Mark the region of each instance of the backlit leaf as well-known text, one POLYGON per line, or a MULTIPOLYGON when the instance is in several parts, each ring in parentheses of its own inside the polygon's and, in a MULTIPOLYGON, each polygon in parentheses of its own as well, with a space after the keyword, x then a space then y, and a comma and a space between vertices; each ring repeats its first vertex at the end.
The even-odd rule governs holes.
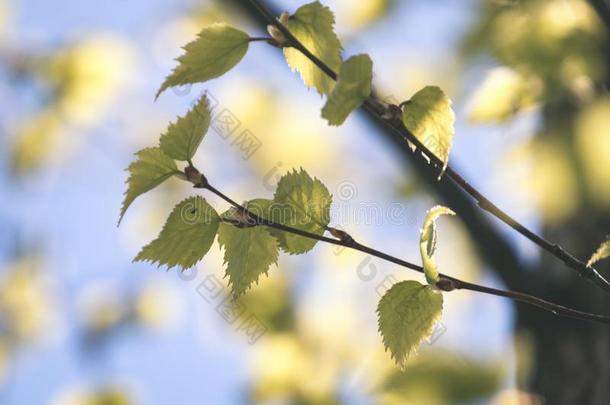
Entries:
POLYGON ((364 54, 354 56, 342 63, 339 73, 338 80, 334 88, 330 94, 326 103, 322 110, 322 117, 326 118, 330 125, 341 125, 352 111, 360 106, 365 99, 371 94, 372 68, 372 61, 368 55, 364 54))
POLYGON ((433 86, 427 86, 416 93, 403 108, 402 119, 404 124, 427 149, 443 162, 443 172, 447 166, 454 133, 454 126, 455 116, 451 106, 451 101, 439 87, 433 86))
POLYGON ((434 253, 436 245, 436 227, 435 220, 442 215, 455 215, 455 213, 449 208, 441 206, 436 206, 427 211, 427 212, 420 236, 420 251, 426 278, 429 284, 433 285, 438 281, 439 277, 437 266, 432 257, 434 253))
POLYGON ((131 163, 127 170, 130 174, 127 181, 128 187, 125 195, 120 214, 119 223, 130 204, 140 195, 154 188, 173 175, 180 173, 174 161, 169 157, 159 148, 146 148, 136 153, 137 159, 131 163))
POLYGON ((441 293, 416 281, 402 281, 392 286, 381 299, 377 307, 379 330, 382 336, 384 345, 390 352, 392 357, 400 367, 404 368, 410 355, 416 352, 422 341, 429 337, 435 324, 441 316, 443 303, 443 298, 441 293))
POLYGON ((158 91, 156 97, 169 87, 202 82, 221 76, 237 64, 247 52, 249 44, 249 38, 248 34, 222 23, 217 23, 200 31, 197 39, 184 46, 185 53, 176 60, 180 63, 165 80, 158 91))
MULTIPOLYGON (((292 34, 314 55, 336 72, 341 64, 341 44, 333 30, 334 16, 330 9, 316 1, 302 6, 288 20, 287 27, 292 34)), ((288 47, 283 49, 285 57, 290 68, 299 72, 305 84, 309 87, 315 87, 320 94, 329 94, 332 89, 334 82, 301 52, 294 48, 288 47)))
POLYGON ((219 225, 220 219, 217 213, 202 197, 197 196, 188 198, 177 205, 171 213, 158 237, 143 248, 133 261, 148 261, 162 265, 166 265, 170 268, 176 266, 186 269, 196 264, 209 250, 215 238, 219 225))
MULTIPOLYGON (((289 172, 281 178, 274 196, 274 208, 280 208, 274 211, 274 216, 272 220, 288 226, 320 235, 324 233, 330 219, 330 208, 332 197, 325 186, 317 179, 313 179, 302 169, 298 171, 289 172)), ((275 229, 269 230, 278 240, 282 249, 291 254, 305 253, 313 248, 318 241, 275 229)))
POLYGON ((160 146, 164 153, 175 160, 184 161, 190 160, 194 155, 209 127, 211 116, 208 99, 205 94, 185 116, 178 118, 176 122, 170 124, 165 134, 161 135, 160 142, 160 146))
MULTIPOLYGON (((218 242, 224 249, 224 261, 227 266, 226 271, 234 297, 242 294, 250 287, 253 282, 258 282, 260 274, 267 273, 270 266, 277 263, 279 246, 277 240, 269 233, 267 228, 262 225, 239 227, 232 224, 223 222, 220 226, 218 234, 218 242)), ((231 208, 227 213, 223 214, 223 218, 236 219, 241 218, 242 214, 231 208)), ((254 200, 245 206, 249 209, 260 200, 254 200)))

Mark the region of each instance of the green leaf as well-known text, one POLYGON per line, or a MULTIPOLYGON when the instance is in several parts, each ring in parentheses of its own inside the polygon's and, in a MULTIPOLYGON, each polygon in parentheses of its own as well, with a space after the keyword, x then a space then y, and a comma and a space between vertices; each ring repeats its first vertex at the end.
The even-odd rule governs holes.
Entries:
MULTIPOLYGON (((273 215, 272 220, 288 226, 320 235, 324 233, 330 219, 330 208, 332 197, 325 186, 317 179, 312 179, 302 168, 299 172, 295 170, 283 176, 280 180, 274 196, 273 215)), ((311 250, 318 241, 275 229, 269 230, 278 240, 282 249, 291 254, 300 254, 311 250)))
POLYGON ((385 346, 400 367, 404 368, 410 355, 416 352, 420 344, 431 335, 434 325, 441 317, 443 301, 442 293, 434 290, 429 286, 425 286, 416 281, 402 281, 392 286, 381 299, 377 307, 379 329, 385 346))
POLYGON ((208 129, 211 118, 208 99, 205 94, 184 117, 179 117, 176 122, 170 124, 165 134, 161 135, 160 142, 160 146, 164 153, 175 160, 184 161, 190 160, 194 155, 208 129))
POLYGON ((184 269, 189 268, 196 264, 209 250, 215 238, 219 226, 220 218, 214 209, 200 196, 188 198, 177 205, 171 213, 158 237, 143 248, 134 260, 155 262, 161 265, 167 265, 169 269, 177 265, 184 269))
POLYGON ((180 173, 174 161, 169 157, 159 148, 146 148, 136 153, 137 159, 131 163, 127 170, 129 171, 130 175, 127 181, 128 186, 122 206, 119 221, 119 225, 127 209, 134 200, 140 195, 154 188, 173 175, 180 173))
POLYGON ((435 220, 442 215, 455 215, 455 213, 449 208, 441 206, 436 206, 427 211, 427 212, 420 236, 420 251, 426 279, 429 284, 434 285, 439 281, 439 275, 436 263, 432 259, 436 246, 436 225, 435 220))
MULTIPOLYGON (((455 116, 451 106, 451 101, 447 96, 439 87, 433 86, 427 86, 415 94, 406 104, 403 108, 402 116, 402 120, 404 124, 427 149, 443 162, 443 173, 447 166, 454 133, 454 126, 455 116)), ((410 146, 414 149, 414 145, 410 146)))
POLYGON ((359 107, 362 103, 371 93, 372 69, 372 61, 368 55, 364 54, 354 56, 343 62, 340 69, 337 83, 329 96, 327 101, 322 110, 322 117, 326 118, 330 125, 341 125, 352 111, 359 107))
POLYGON ((165 90, 170 87, 192 83, 204 82, 222 75, 235 66, 247 52, 250 38, 246 33, 222 23, 217 23, 200 31, 197 39, 184 46, 185 53, 176 60, 180 63, 165 80, 155 96, 157 97, 165 90))
POLYGON ((515 70, 504 66, 491 69, 481 83, 471 99, 468 118, 472 123, 500 123, 512 118, 516 114, 525 109, 534 105, 539 100, 542 87, 538 77, 528 77, 515 70))
POLYGON ((587 266, 591 266, 599 261, 604 259, 610 256, 610 239, 608 239, 608 240, 602 243, 591 257, 587 263, 587 266))
MULTIPOLYGON (((224 248, 224 261, 227 266, 226 271, 233 294, 236 297, 242 294, 250 287, 253 282, 258 282, 259 276, 263 273, 267 274, 270 266, 277 263, 279 249, 277 240, 269 233, 265 226, 261 225, 243 227, 239 227, 229 223, 221 223, 218 234, 219 245, 224 248)), ((223 218, 227 218, 237 220, 241 220, 242 214, 234 209, 232 209, 223 214, 223 218)), ((261 200, 253 200, 246 206, 249 210, 252 205, 256 205, 261 200)))
MULTIPOLYGON (((330 9, 316 1, 302 6, 288 20, 287 27, 292 34, 314 55, 336 72, 341 64, 341 44, 333 30, 334 16, 330 9)), ((285 47, 284 54, 287 62, 291 69, 299 72, 306 86, 315 87, 320 94, 329 94, 333 87, 334 82, 312 62, 298 50, 290 47, 285 47)))

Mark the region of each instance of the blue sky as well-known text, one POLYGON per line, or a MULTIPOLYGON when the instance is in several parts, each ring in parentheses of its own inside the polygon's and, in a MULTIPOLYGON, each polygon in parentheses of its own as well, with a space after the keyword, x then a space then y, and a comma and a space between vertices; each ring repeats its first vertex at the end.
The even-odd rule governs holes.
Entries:
MULTIPOLYGON (((69 387, 117 381, 127 384, 145 404, 163 404, 177 401, 184 404, 214 403, 241 404, 241 390, 250 375, 244 358, 250 349, 245 338, 226 325, 196 291, 197 281, 181 281, 176 274, 131 261, 140 243, 155 237, 154 227, 140 225, 148 210, 145 199, 134 205, 136 219, 128 218, 122 229, 116 226, 125 180, 125 171, 132 154, 143 144, 156 142, 156 133, 132 138, 133 120, 151 120, 153 126, 168 121, 188 106, 193 96, 179 97, 169 91, 155 104, 152 95, 168 70, 158 65, 153 44, 163 26, 185 14, 192 1, 112 0, 101 2, 24 0, 8 2, 13 10, 10 45, 16 49, 51 50, 94 32, 109 32, 128 40, 138 52, 137 83, 132 85, 100 124, 88 129, 77 154, 44 172, 16 181, 8 176, 8 148, 2 147, 1 212, 0 258, 8 262, 16 244, 26 250, 40 249, 45 259, 45 270, 52 274, 57 304, 62 309, 56 338, 21 352, 12 369, 6 396, 12 404, 46 403, 69 387), (183 310, 179 326, 160 334, 133 330, 119 334, 100 354, 84 355, 81 347, 78 303, 81 292, 93 283, 106 283, 127 295, 152 278, 178 291, 183 310), (127 236, 134 229, 148 233, 127 236)), ((384 61, 375 66, 375 74, 388 87, 387 77, 397 74, 397 66, 423 59, 423 66, 450 64, 455 60, 453 47, 472 17, 470 2, 445 1, 400 3, 389 18, 352 38, 346 46, 346 53, 370 52, 374 61, 384 61)), ((461 314, 445 320, 450 331, 440 344, 463 348, 464 352, 502 355, 510 345, 510 307, 502 300, 478 295, 470 300, 461 314)), ((489 140, 489 129, 470 128, 463 119, 464 101, 477 76, 472 72, 460 76, 454 87, 458 116, 456 141, 452 159, 475 184, 499 199, 504 194, 486 178, 506 144, 506 132, 492 128, 498 135, 489 140)), ((360 185, 359 199, 381 198, 391 202, 393 194, 375 187, 381 179, 395 179, 403 170, 385 144, 372 135, 363 117, 354 117, 337 136, 337 142, 352 154, 351 161, 371 170, 354 170, 350 181, 360 185)), ((249 82, 268 79, 283 95, 298 94, 313 119, 321 102, 313 92, 304 93, 299 78, 288 70, 272 48, 247 57, 230 78, 247 77, 249 82), (262 66, 260 59, 273 61, 262 66)), ((253 168, 234 152, 224 153, 230 146, 219 138, 211 139, 202 164, 222 184, 246 196, 246 191, 266 192, 262 184, 243 186, 253 168), (221 152, 225 158, 213 160, 221 152)), ((399 255, 403 245, 416 243, 416 225, 406 231, 394 225, 371 229, 358 228, 358 232, 399 255)), ((289 265, 296 267, 297 290, 304 301, 314 287, 325 284, 322 272, 306 273, 308 266, 324 266, 324 255, 288 259, 289 265)), ((15 103, 0 100, 0 116, 4 118, 33 108, 25 91, 15 103)), ((205 86, 227 106, 232 106, 231 88, 218 81, 205 86)), ((397 269, 378 262, 380 274, 394 274, 397 269)), ((397 97, 408 97, 414 90, 396 86, 397 97)), ((413 216, 421 218, 426 205, 413 205, 413 216)), ((253 176, 266 173, 277 163, 271 160, 253 176)), ((156 215, 165 200, 156 199, 150 212, 156 215)), ((204 261, 199 273, 207 273, 214 264, 204 261)), ((526 253, 532 251, 519 240, 513 242, 526 253)), ((484 275, 482 282, 495 285, 493 278, 484 275)), ((418 82, 407 77, 400 86, 418 82)), ((296 2, 285 2, 292 11, 296 2)), ((372 288, 361 285, 362 293, 372 288)))

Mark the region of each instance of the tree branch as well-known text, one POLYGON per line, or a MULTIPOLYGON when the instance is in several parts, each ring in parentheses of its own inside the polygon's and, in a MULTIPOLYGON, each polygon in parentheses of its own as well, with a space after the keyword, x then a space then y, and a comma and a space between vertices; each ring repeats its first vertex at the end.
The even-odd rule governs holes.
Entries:
MULTIPOLYGON (((511 244, 481 212, 469 196, 452 182, 439 182, 436 175, 430 170, 428 162, 419 154, 413 152, 405 141, 402 136, 386 128, 385 121, 380 119, 377 115, 362 108, 359 112, 365 115, 370 123, 378 129, 378 133, 382 139, 390 143, 391 151, 417 172, 418 176, 429 190, 437 194, 446 205, 451 205, 453 209, 458 215, 475 246, 486 263, 490 265, 509 289, 525 288, 529 293, 538 293, 548 287, 548 280, 542 281, 538 273, 527 267, 520 260, 511 244)), ((246 16, 257 23, 263 31, 268 24, 265 17, 247 0, 232 0, 246 16)), ((276 10, 271 10, 271 14, 281 14, 276 10)))
MULTIPOLYGON (((474 199, 481 208, 496 217, 522 235, 563 262, 567 266, 576 271, 579 275, 610 294, 610 283, 595 270, 576 258, 560 246, 545 239, 517 221, 493 203, 449 166, 446 169, 444 177, 451 180, 474 199)), ((404 139, 412 143, 427 156, 440 172, 443 166, 442 160, 428 150, 404 125, 401 121, 381 118, 387 110, 375 97, 369 97, 363 104, 364 108, 383 122, 387 129, 391 130, 404 139)), ((285 37, 290 45, 302 53, 331 79, 336 80, 338 75, 327 65, 313 54, 291 34, 289 30, 274 17, 259 0, 248 0, 267 21, 269 25, 274 25, 285 37)))
MULTIPOLYGON (((203 180, 195 184, 195 187, 208 190, 248 216, 254 221, 254 226, 261 225, 287 232, 311 239, 356 250, 420 273, 424 273, 424 269, 420 266, 401 259, 355 241, 352 237, 336 239, 295 228, 260 217, 232 199, 213 186, 202 176, 203 180)), ((437 287, 447 292, 456 289, 473 291, 495 296, 503 297, 534 306, 558 316, 567 317, 592 322, 610 325, 610 316, 600 315, 568 308, 561 305, 549 302, 538 297, 523 293, 492 288, 464 281, 441 273, 437 287)))

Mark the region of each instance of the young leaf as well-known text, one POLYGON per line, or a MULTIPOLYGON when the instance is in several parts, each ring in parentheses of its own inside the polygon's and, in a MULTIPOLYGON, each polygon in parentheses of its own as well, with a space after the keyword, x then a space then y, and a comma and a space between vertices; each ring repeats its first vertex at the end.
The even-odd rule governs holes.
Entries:
POLYGON ((410 355, 416 352, 421 342, 431 335, 434 325, 440 317, 442 312, 443 298, 441 293, 416 281, 402 281, 392 286, 381 299, 377 307, 379 330, 382 336, 384 345, 390 352, 393 358, 401 368, 404 368, 410 355))
POLYGON ((436 245, 436 227, 435 220, 440 216, 444 214, 449 215, 455 215, 455 213, 449 208, 441 206, 436 206, 427 211, 427 212, 422 230, 420 236, 420 252, 427 282, 433 286, 439 279, 439 275, 436 263, 433 261, 432 256, 434 253, 436 245))
POLYGON ((184 117, 179 117, 176 122, 170 124, 165 134, 161 135, 160 140, 160 146, 164 153, 173 159, 181 161, 189 161, 194 155, 209 127, 211 116, 208 99, 205 94, 184 117))
POLYGON ((516 70, 503 66, 491 69, 481 83, 469 102, 470 106, 468 118, 472 123, 501 123, 510 119, 521 111, 534 105, 540 99, 542 85, 537 77, 527 77, 516 70))
POLYGON ((451 101, 447 96, 439 87, 433 86, 427 86, 415 94, 406 104, 403 108, 402 116, 402 120, 406 128, 410 130, 425 147, 443 162, 443 173, 447 166, 454 133, 454 124, 455 116, 451 106, 451 101))
POLYGON ((197 39, 183 47, 185 53, 176 60, 180 63, 165 80, 156 94, 156 98, 165 90, 170 87, 192 83, 203 82, 221 76, 237 64, 247 52, 249 44, 249 38, 248 34, 222 23, 217 23, 200 31, 197 39))
MULTIPOLYGON (((275 222, 320 235, 324 233, 330 219, 330 208, 332 197, 325 186, 317 179, 312 179, 302 168, 299 172, 295 171, 288 173, 281 178, 274 196, 274 208, 281 208, 279 212, 275 210, 271 219, 275 222)), ((312 249, 318 241, 274 229, 269 230, 278 240, 282 249, 291 254, 299 254, 304 253, 312 249)))
MULTIPOLYGON (((341 64, 341 45, 333 30, 334 16, 330 9, 316 1, 302 6, 288 20, 287 27, 292 34, 312 53, 336 72, 341 64)), ((312 62, 298 50, 290 47, 285 47, 284 54, 287 62, 291 69, 299 72, 306 86, 315 87, 320 94, 329 94, 332 89, 334 82, 312 62)))
POLYGON ((171 213, 158 237, 143 248, 134 260, 156 262, 160 265, 166 265, 170 268, 176 266, 186 269, 191 267, 199 261, 209 250, 215 238, 219 225, 220 218, 214 209, 200 196, 188 198, 177 205, 171 213))
POLYGON ((159 148, 146 148, 136 153, 137 159, 131 163, 127 170, 129 171, 130 175, 127 181, 128 186, 122 206, 119 221, 119 225, 127 209, 134 200, 140 195, 154 188, 173 175, 180 173, 174 161, 169 157, 159 148))
POLYGON ((608 240, 602 243, 591 257, 587 263, 587 266, 591 266, 599 261, 604 259, 610 256, 610 239, 608 239, 608 240))
MULTIPOLYGON (((261 225, 240 227, 229 223, 221 223, 218 234, 218 242, 224 249, 224 261, 227 266, 226 271, 233 294, 236 297, 242 294, 250 287, 253 282, 258 282, 259 276, 264 273, 266 274, 271 264, 277 264, 278 254, 279 249, 277 240, 271 236, 265 226, 261 225)), ((241 214, 232 209, 223 214, 223 218, 235 219, 239 220, 241 214)), ((250 209, 252 205, 256 205, 259 200, 252 200, 246 207, 250 209)))
POLYGON ((372 61, 367 54, 352 56, 341 65, 337 82, 322 110, 322 117, 326 118, 330 125, 341 125, 352 111, 360 106, 365 99, 371 94, 372 68, 372 61))

